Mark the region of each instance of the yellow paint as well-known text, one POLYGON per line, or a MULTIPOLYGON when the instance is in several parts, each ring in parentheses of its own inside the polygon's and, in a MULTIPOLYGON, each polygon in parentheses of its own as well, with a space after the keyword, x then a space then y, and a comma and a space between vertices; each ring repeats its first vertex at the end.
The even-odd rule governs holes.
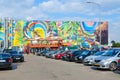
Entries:
POLYGON ((35 35, 42 38, 45 38, 45 34, 43 29, 39 28, 35 28, 33 32, 31 34, 33 38, 35 35))
POLYGON ((4 32, 4 29, 3 26, 0 30, 0 32, 4 32))
POLYGON ((24 21, 20 20, 19 23, 22 25, 24 25, 24 21))
POLYGON ((20 41, 18 39, 19 36, 17 31, 14 36, 13 45, 14 46, 20 46, 20 41))

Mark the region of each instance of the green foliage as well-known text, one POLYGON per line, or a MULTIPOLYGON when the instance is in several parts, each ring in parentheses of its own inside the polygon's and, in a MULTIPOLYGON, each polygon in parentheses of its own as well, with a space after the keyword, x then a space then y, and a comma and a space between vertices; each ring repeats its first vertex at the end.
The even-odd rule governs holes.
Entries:
POLYGON ((120 47, 120 43, 119 42, 111 41, 112 45, 112 47, 120 47))

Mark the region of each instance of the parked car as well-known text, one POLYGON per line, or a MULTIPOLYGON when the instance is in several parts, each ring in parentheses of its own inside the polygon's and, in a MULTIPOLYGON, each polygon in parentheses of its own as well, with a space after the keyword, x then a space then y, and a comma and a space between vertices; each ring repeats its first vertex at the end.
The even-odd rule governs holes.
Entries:
POLYGON ((55 59, 62 59, 63 56, 69 52, 70 52, 70 50, 66 50, 68 51, 65 51, 61 53, 55 55, 55 59))
POLYGON ((40 51, 40 50, 35 54, 38 56, 45 56, 46 53, 50 51, 45 49, 43 50, 40 51))
POLYGON ((66 54, 65 60, 70 61, 75 61, 75 56, 79 55, 84 51, 82 50, 73 50, 69 52, 66 54))
POLYGON ((53 51, 48 51, 45 55, 46 58, 51 58, 51 55, 57 52, 57 50, 51 50, 53 51))
POLYGON ((42 49, 41 51, 39 48, 36 54, 37 56, 41 56, 42 49))
POLYGON ((83 62, 84 59, 88 56, 92 55, 98 51, 88 50, 83 51, 80 55, 79 55, 75 57, 75 62, 80 63, 78 62, 83 62))
POLYGON ((45 56, 46 53, 51 51, 53 49, 38 49, 37 53, 35 54, 38 56, 45 56))
POLYGON ((69 50, 67 51, 61 56, 61 60, 66 60, 67 54, 68 54, 73 50, 69 50))
POLYGON ((15 62, 19 62, 17 61, 21 62, 24 62, 24 58, 23 54, 18 52, 19 51, 11 51, 9 52, 12 57, 14 63, 15 62))
POLYGON ((93 65, 94 61, 95 58, 102 55, 105 51, 100 51, 96 52, 96 53, 85 58, 83 62, 84 65, 93 65))
POLYGON ((118 61, 120 58, 120 48, 111 48, 113 49, 106 50, 105 53, 95 59, 93 65, 94 68, 107 69, 111 70, 112 71, 116 70, 118 62, 118 61))
POLYGON ((10 54, 6 53, 0 53, 0 68, 3 68, 12 69, 12 58, 11 58, 10 54))
POLYGON ((54 59, 56 55, 61 53, 65 51, 62 50, 59 50, 55 52, 56 53, 51 54, 51 58, 53 58, 54 59))
POLYGON ((119 58, 117 66, 117 70, 120 70, 120 60, 119 58))

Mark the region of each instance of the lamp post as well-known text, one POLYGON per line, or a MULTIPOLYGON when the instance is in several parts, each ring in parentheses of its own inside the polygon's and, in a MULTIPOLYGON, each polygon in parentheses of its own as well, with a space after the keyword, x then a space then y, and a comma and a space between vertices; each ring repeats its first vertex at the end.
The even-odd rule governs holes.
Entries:
MULTIPOLYGON (((97 5, 99 8, 100 11, 101 9, 101 5, 98 3, 93 2, 89 1, 88 1, 85 3, 97 5)), ((100 52, 101 50, 101 26, 100 29, 100 40, 99 38, 100 44, 100 52)), ((99 21, 101 24, 101 14, 99 10, 99 21)))

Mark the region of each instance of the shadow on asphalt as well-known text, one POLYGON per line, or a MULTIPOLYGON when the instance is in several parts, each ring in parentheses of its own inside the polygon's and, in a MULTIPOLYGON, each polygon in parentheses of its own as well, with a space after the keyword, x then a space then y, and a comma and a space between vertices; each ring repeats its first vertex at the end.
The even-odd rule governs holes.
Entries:
POLYGON ((23 63, 28 61, 26 61, 22 62, 18 61, 14 61, 13 63, 23 63))
MULTIPOLYGON (((16 70, 18 67, 19 66, 23 65, 21 64, 25 62, 27 61, 25 61, 23 62, 14 62, 12 65, 12 69, 10 70, 16 70)), ((0 71, 9 71, 10 69, 5 68, 1 68, 0 71)))
POLYGON ((113 73, 120 74, 120 70, 115 70, 117 71, 113 71, 115 72, 113 73))
POLYGON ((17 68, 18 65, 13 63, 12 65, 12 69, 2 68, 1 67, 0 71, 6 71, 18 69, 17 68))
POLYGON ((102 71, 111 71, 108 69, 103 69, 95 68, 91 66, 92 71, 93 70, 102 71))

